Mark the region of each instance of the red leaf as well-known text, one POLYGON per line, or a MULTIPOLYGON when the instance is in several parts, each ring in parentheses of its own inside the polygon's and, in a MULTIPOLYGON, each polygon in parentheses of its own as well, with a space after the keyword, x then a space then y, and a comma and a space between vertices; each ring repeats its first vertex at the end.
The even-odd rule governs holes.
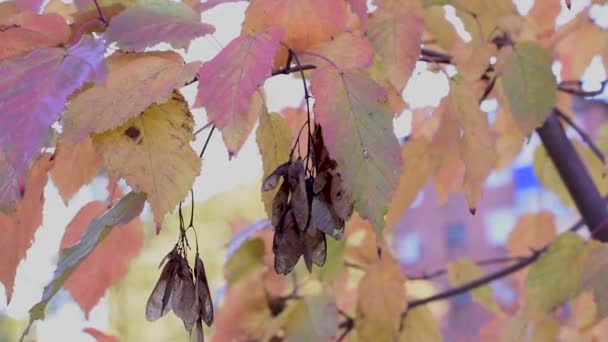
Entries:
POLYGON ((39 15, 29 12, 23 12, 8 17, 7 19, 0 18, 0 60, 26 52, 38 48, 56 46, 61 43, 65 43, 70 38, 70 31, 64 19, 60 16, 56 14, 49 14, 39 15))
MULTIPOLYGON (((90 311, 97 303, 111 285, 125 277, 129 262, 138 255, 143 245, 143 235, 139 218, 137 218, 125 225, 114 227, 109 234, 86 258, 65 282, 65 287, 79 304, 87 316, 90 311)), ((77 243, 86 230, 89 224, 107 210, 106 204, 101 201, 94 201, 84 205, 68 225, 60 245, 61 250, 77 243)))
POLYGON ((187 49, 192 39, 215 32, 215 28, 211 25, 202 23, 198 14, 185 4, 166 0, 155 0, 140 3, 126 10, 112 19, 105 35, 107 41, 117 41, 120 47, 127 50, 142 51, 147 47, 163 42, 167 42, 177 49, 182 48, 187 49))
POLYGON ((272 58, 277 50, 283 33, 281 27, 273 27, 254 35, 244 34, 236 38, 211 60, 203 64, 198 73, 199 85, 195 106, 205 106, 209 117, 222 132, 224 140, 230 153, 235 154, 240 148, 253 128, 259 112, 251 110, 252 98, 255 92, 271 74, 271 68, 272 58))
POLYGON ((36 229, 42 224, 43 191, 48 179, 47 172, 51 167, 50 154, 45 154, 33 164, 28 177, 22 199, 16 205, 16 212, 11 216, 0 213, 0 280, 4 285, 9 303, 12 295, 17 266, 31 245, 36 229))
POLYGON ((85 328, 83 331, 87 333, 95 338, 97 342, 119 342, 118 338, 114 336, 108 335, 94 328, 85 328))
MULTIPOLYGON (((56 121, 66 102, 68 97, 85 83, 91 81, 102 82, 105 78, 106 68, 103 59, 105 48, 103 40, 88 36, 67 50, 62 48, 43 48, 35 50, 25 56, 16 56, 0 62, 0 134, 0 148, 6 153, 7 167, 12 169, 12 175, 18 179, 22 178, 30 161, 37 157, 48 136, 51 125, 56 121)), ((8 185, 0 187, 0 207, 8 205, 15 198, 2 198, 2 194, 13 192, 8 185)))

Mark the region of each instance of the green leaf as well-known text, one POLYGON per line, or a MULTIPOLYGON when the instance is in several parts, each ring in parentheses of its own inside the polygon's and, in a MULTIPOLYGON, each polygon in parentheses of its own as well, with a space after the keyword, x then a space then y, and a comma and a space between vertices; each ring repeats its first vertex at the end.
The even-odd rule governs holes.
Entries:
MULTIPOLYGON (((470 260, 463 258, 447 264, 447 268, 448 278, 452 286, 460 286, 471 281, 475 280, 484 276, 484 271, 476 264, 470 260)), ((472 290, 470 293, 473 299, 490 311, 495 312, 499 312, 500 310, 493 298, 493 293, 491 288, 489 285, 485 285, 472 290)))
POLYGON ((517 123, 524 134, 528 134, 537 127, 541 126, 549 114, 556 101, 556 80, 551 68, 552 60, 550 53, 536 42, 524 41, 516 44, 506 58, 503 72, 500 78, 506 96, 517 123))
POLYGON ((285 327, 286 341, 324 341, 328 340, 335 335, 338 325, 337 308, 332 300, 324 295, 318 295, 307 297, 296 303, 287 320, 285 327))
POLYGON ((263 266, 264 244, 263 240, 260 237, 244 242, 228 260, 224 268, 224 274, 228 285, 234 284, 235 282, 254 271, 263 266))
POLYGON ((52 279, 49 284, 45 286, 41 300, 30 309, 30 321, 28 327, 24 332, 22 338, 27 334, 33 322, 40 319, 44 319, 46 306, 80 264, 93 250, 110 232, 114 226, 126 224, 136 217, 141 213, 146 199, 146 195, 142 193, 137 193, 132 191, 120 200, 116 205, 99 217, 91 222, 81 239, 77 244, 64 250, 60 257, 52 279))
POLYGON ((401 336, 400 334, 399 342, 439 342, 443 340, 438 325, 438 319, 434 317, 428 306, 420 306, 409 310, 408 310, 404 321, 401 336))
POLYGON ((549 248, 531 267, 526 280, 526 299, 530 309, 535 313, 546 313, 550 312, 565 301, 578 293, 580 288, 585 247, 583 239, 575 233, 571 232, 567 232, 560 235, 549 248))
POLYGON ((323 137, 330 155, 336 160, 346 188, 354 202, 355 207, 363 217, 371 221, 377 233, 381 233, 384 227, 384 217, 400 176, 402 167, 400 147, 393 131, 392 121, 393 116, 388 104, 388 97, 385 90, 362 71, 352 70, 341 71, 331 67, 314 70, 311 80, 311 90, 315 100, 315 119, 323 128, 323 137))

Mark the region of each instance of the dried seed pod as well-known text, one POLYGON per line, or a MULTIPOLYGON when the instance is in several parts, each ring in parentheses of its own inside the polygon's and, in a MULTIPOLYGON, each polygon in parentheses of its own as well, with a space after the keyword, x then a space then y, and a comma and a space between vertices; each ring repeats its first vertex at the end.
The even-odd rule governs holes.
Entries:
POLYGON ((334 210, 338 217, 345 221, 351 217, 354 208, 353 203, 350 196, 346 190, 343 185, 342 179, 339 173, 335 173, 332 178, 331 187, 331 194, 330 192, 331 203, 334 210))
POLYGON ((300 231, 304 231, 308 224, 309 216, 310 212, 306 187, 304 165, 301 159, 299 159, 291 165, 288 172, 288 181, 292 195, 290 201, 290 205, 293 209, 294 218, 300 231))
POLYGON ((214 317, 213 306, 209 289, 205 271, 203 262, 198 253, 197 254, 195 260, 195 266, 194 270, 195 278, 195 299, 199 304, 199 317, 204 321, 207 326, 211 326, 213 322, 214 317))
POLYGON ((320 171, 314 179, 313 188, 313 194, 317 194, 323 191, 327 183, 328 173, 326 170, 322 170, 324 171, 320 171))
POLYGON ((306 234, 303 234, 304 244, 304 248, 303 255, 305 262, 307 268, 309 272, 312 272, 312 265, 313 263, 320 267, 322 267, 325 263, 327 251, 327 245, 326 241, 325 234, 315 228, 309 227, 306 234), (313 231, 313 233, 309 233, 308 231, 313 231))
POLYGON ((322 232, 331 236, 335 239, 339 240, 343 237, 344 231, 344 221, 338 217, 323 195, 324 194, 317 194, 312 198, 311 213, 311 226, 322 232))
POLYGON ((195 287, 192 272, 186 260, 180 256, 179 263, 179 269, 175 277, 175 284, 171 296, 171 304, 175 315, 182 319, 187 330, 190 332, 198 317, 199 311, 198 303, 195 299, 195 287))
POLYGON ((269 176, 264 179, 262 186, 262 191, 266 192, 271 190, 275 188, 278 184, 280 178, 286 176, 288 172, 289 168, 290 162, 285 162, 287 163, 282 164, 275 169, 269 176))
POLYGON ((303 253, 304 247, 303 243, 300 238, 293 215, 293 211, 289 210, 279 225, 275 232, 273 241, 274 263, 275 271, 279 274, 286 274, 290 273, 303 253))
POLYGON ((275 195, 273 199, 272 206, 272 213, 271 222, 272 226, 276 228, 279 222, 284 215, 288 207, 289 189, 289 184, 284 180, 281 186, 275 195))
POLYGON ((149 321, 154 321, 165 315, 167 313, 172 310, 172 301, 170 300, 175 286, 175 277, 179 269, 179 255, 175 249, 174 249, 162 260, 167 262, 166 263, 156 284, 146 304, 146 319, 149 321))

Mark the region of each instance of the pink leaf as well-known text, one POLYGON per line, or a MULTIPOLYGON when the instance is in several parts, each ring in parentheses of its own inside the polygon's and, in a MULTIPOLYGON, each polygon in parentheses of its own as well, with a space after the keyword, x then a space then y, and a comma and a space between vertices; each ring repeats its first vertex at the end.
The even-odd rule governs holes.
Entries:
POLYGON ((200 16, 192 9, 185 4, 166 0, 154 0, 140 3, 126 10, 112 19, 105 35, 106 39, 111 42, 115 40, 122 49, 136 51, 144 51, 148 47, 163 42, 167 42, 177 49, 182 48, 188 49, 191 40, 214 32, 215 28, 211 25, 200 22, 200 16))
POLYGON ((199 85, 195 106, 205 106, 209 117, 222 132, 224 141, 231 154, 236 154, 253 128, 257 117, 256 112, 251 110, 252 97, 256 91, 271 74, 272 60, 279 46, 283 31, 280 27, 276 26, 270 28, 255 35, 244 34, 236 38, 211 60, 203 64, 198 73, 199 85))
POLYGON ((94 328, 85 328, 84 331, 95 338, 97 342, 116 342, 120 341, 114 336, 108 335, 94 328))
POLYGON ((70 36, 70 30, 62 16, 53 13, 40 15, 29 12, 24 12, 7 17, 9 18, 0 20, 0 39, 0 60, 38 48, 56 46, 67 41, 70 36))
MULTIPOLYGON (((115 226, 110 232, 107 237, 100 242, 67 279, 64 286, 79 304, 87 316, 92 309, 110 286, 121 279, 126 275, 129 262, 138 255, 143 245, 143 235, 139 218, 135 218, 130 222, 121 226, 115 226)), ((66 228, 65 234, 62 239, 60 249, 62 250, 75 244, 79 241, 92 221, 103 214, 108 209, 103 201, 93 201, 82 207, 66 228)))
MULTIPOLYGON (((6 156, 7 165, 14 170, 14 176, 21 179, 30 161, 38 156, 49 133, 50 127, 57 119, 65 104, 69 95, 90 81, 101 82, 105 77, 106 69, 103 58, 105 47, 103 40, 87 36, 76 45, 68 49, 58 48, 43 48, 35 50, 24 56, 13 57, 0 62, 0 133, 0 145, 6 156)), ((0 189, 0 193, 4 193, 8 189, 0 189)))
POLYGON ((363 31, 367 30, 368 22, 368 15, 367 0, 347 0, 351 8, 352 12, 356 14, 359 18, 360 23, 360 27, 363 31))

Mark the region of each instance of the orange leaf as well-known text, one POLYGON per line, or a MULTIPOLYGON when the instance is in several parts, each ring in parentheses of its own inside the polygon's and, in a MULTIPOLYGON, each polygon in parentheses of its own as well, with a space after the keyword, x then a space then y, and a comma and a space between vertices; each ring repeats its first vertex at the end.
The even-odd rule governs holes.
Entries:
MULTIPOLYGON (((129 262, 138 255, 143 246, 143 236, 140 219, 136 218, 127 224, 114 227, 107 236, 86 258, 65 282, 65 287, 79 304, 87 316, 90 311, 98 302, 108 288, 125 276, 129 262)), ((78 242, 92 221, 103 214, 107 208, 105 203, 101 201, 92 201, 83 206, 68 225, 60 245, 61 250, 71 246, 78 242)))
POLYGON ((534 249, 538 250, 554 239, 556 235, 555 218, 552 212, 546 211, 542 211, 537 213, 528 213, 521 216, 518 221, 515 227, 511 232, 506 243, 506 247, 513 256, 521 256, 529 254, 534 249))
POLYGON ((31 245, 36 229, 42 224, 42 211, 44 199, 43 195, 45 186, 48 180, 47 171, 51 168, 52 164, 49 154, 44 154, 36 161, 32 165, 21 200, 17 202, 15 211, 12 216, 8 216, 0 212, 0 261, 0 280, 4 285, 9 303, 12 296, 14 283, 17 267, 21 259, 25 257, 27 251, 31 245))

